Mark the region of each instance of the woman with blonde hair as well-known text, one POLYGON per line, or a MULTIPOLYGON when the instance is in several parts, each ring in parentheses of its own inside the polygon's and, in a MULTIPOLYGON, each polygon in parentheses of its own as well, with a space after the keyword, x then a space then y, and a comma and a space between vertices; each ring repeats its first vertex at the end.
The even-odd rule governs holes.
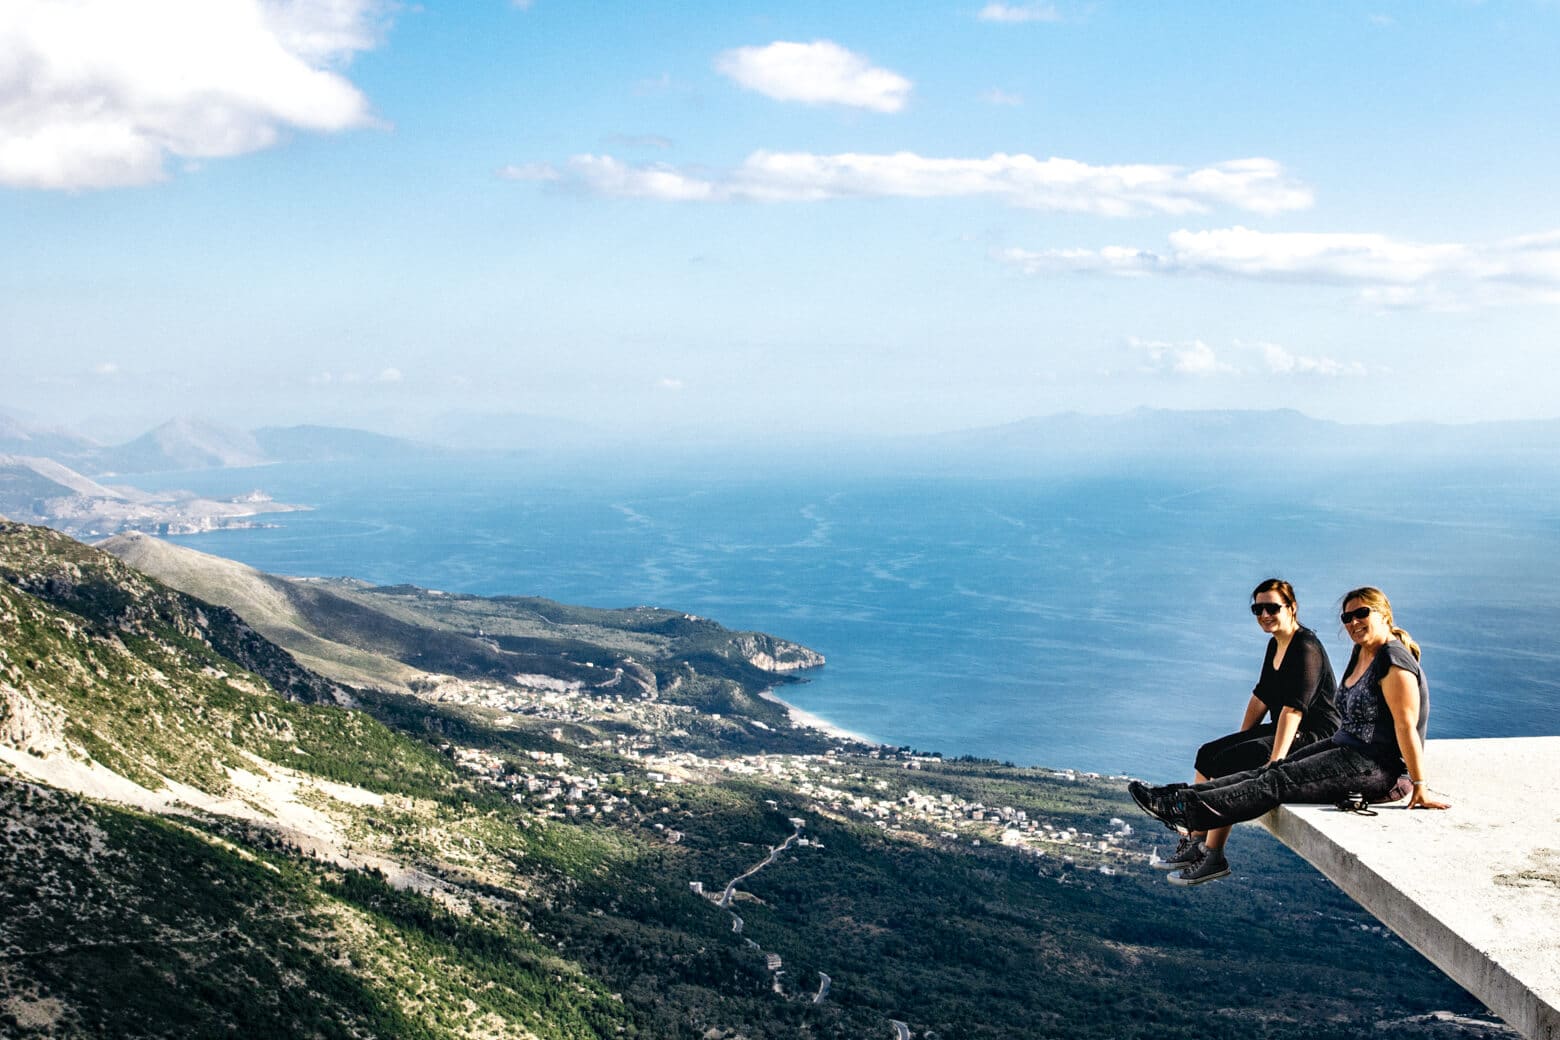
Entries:
MULTIPOLYGON (((1270 636, 1257 682, 1250 694, 1239 730, 1201 745, 1195 758, 1194 781, 1199 783, 1258 768, 1332 736, 1339 724, 1335 705, 1336 679, 1326 651, 1313 631, 1299 623, 1294 589, 1288 581, 1270 577, 1258 584, 1251 594, 1250 610, 1262 631, 1270 636)), ((1168 879, 1172 884, 1193 886, 1230 874, 1224 850, 1230 827, 1220 827, 1183 835, 1170 857, 1150 863, 1160 869, 1174 871, 1168 879)))
POLYGON ((1139 806, 1169 826, 1184 831, 1208 830, 1255 818, 1284 803, 1335 803, 1356 794, 1373 803, 1410 796, 1406 808, 1444 809, 1450 806, 1429 796, 1424 743, 1429 707, 1427 679, 1419 663, 1420 647, 1396 622, 1388 598, 1376 587, 1360 587, 1344 595, 1340 619, 1355 646, 1336 697, 1341 726, 1331 738, 1260 768, 1189 786, 1152 787, 1133 780, 1128 789, 1139 806))

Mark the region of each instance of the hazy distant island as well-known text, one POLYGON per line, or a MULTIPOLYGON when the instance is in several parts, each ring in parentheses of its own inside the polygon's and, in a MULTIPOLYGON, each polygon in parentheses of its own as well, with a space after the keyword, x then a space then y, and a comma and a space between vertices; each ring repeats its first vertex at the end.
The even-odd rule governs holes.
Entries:
MULTIPOLYGON (((276 502, 265 489, 264 467, 288 464, 465 465, 499 458, 515 472, 549 480, 585 469, 597 476, 635 479, 732 469, 732 458, 742 459, 737 471, 846 476, 973 477, 1071 476, 1162 471, 1266 480, 1270 461, 1304 446, 1303 467, 1323 473, 1353 457, 1364 425, 1314 419, 1292 410, 1186 411, 1140 408, 1117 415, 1057 414, 980 428, 929 434, 788 443, 718 444, 655 434, 627 441, 578 423, 523 416, 450 417, 432 426, 449 440, 436 442, 323 425, 269 426, 246 430, 201 419, 173 418, 122 444, 104 445, 68 428, 38 424, 0 413, 0 514, 47 525, 88 540, 133 530, 156 535, 182 535, 276 524, 280 514, 309 506, 276 502), (193 473, 254 468, 256 486, 238 497, 214 499, 186 491, 149 492, 133 486, 135 474, 193 473)), ((1560 456, 1560 421, 1515 421, 1466 424, 1404 423, 1368 428, 1394 445, 1395 466, 1434 470, 1439 478, 1461 466, 1549 470, 1560 456)))
POLYGON ((702 470, 740 456, 749 466, 910 475, 1015 475, 1035 472, 1072 473, 1194 464, 1219 473, 1233 468, 1258 472, 1277 454, 1303 445, 1307 464, 1326 468, 1351 459, 1364 429, 1393 444, 1398 465, 1439 467, 1496 460, 1550 467, 1560 444, 1560 421, 1353 423, 1317 419, 1291 409, 1176 410, 1139 407, 1120 414, 1094 415, 1072 412, 1040 416, 989 426, 919 434, 718 441, 653 428, 628 438, 572 420, 521 415, 455 415, 422 424, 429 432, 421 437, 323 425, 265 426, 250 430, 190 417, 169 420, 122 444, 101 444, 69 428, 24 421, 0 412, 0 453, 52 460, 89 477, 258 467, 283 463, 459 461, 476 457, 502 457, 535 472, 554 473, 588 463, 601 471, 643 475, 679 470, 702 470))
POLYGON ((1251 840, 1252 877, 1227 882, 1218 905, 1169 887, 1144 864, 1161 844, 1109 779, 853 742, 803 726, 765 692, 824 662, 803 646, 666 608, 577 608, 531 597, 478 597, 350 581, 279 577, 134 534, 91 548, 43 527, 0 523, 0 1027, 13 1036, 293 1035, 415 1037, 1223 1037, 1463 1037, 1511 1035, 1440 975, 1274 842, 1251 840))
POLYGON ((312 425, 246 430, 210 421, 185 417, 169 420, 122 444, 102 444, 67 428, 30 423, 0 414, 0 452, 50 459, 95 478, 117 474, 256 467, 282 462, 359 461, 387 458, 436 457, 449 451, 438 446, 361 430, 312 425))

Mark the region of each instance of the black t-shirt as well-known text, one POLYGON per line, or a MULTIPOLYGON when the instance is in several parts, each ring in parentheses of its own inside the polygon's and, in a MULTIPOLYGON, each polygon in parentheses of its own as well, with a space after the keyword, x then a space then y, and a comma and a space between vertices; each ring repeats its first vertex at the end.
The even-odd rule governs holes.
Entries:
POLYGON ((1335 704, 1336 680, 1326 651, 1313 631, 1302 626, 1295 633, 1279 667, 1275 669, 1273 663, 1277 653, 1277 638, 1269 640, 1258 681, 1252 692, 1268 708, 1270 720, 1276 724, 1281 710, 1287 706, 1303 713, 1299 731, 1321 738, 1329 737, 1338 729, 1340 718, 1335 704))
MULTIPOLYGON (((1377 651, 1358 682, 1340 692, 1341 726, 1334 738, 1336 742, 1359 748, 1386 765, 1403 766, 1393 718, 1380 684, 1392 668, 1399 668, 1413 675, 1417 682, 1419 707, 1417 727, 1421 745, 1426 737, 1429 708, 1428 682, 1421 664, 1401 640, 1392 639, 1377 651)), ((1345 673, 1346 678, 1358 663, 1359 649, 1356 645, 1345 673)))

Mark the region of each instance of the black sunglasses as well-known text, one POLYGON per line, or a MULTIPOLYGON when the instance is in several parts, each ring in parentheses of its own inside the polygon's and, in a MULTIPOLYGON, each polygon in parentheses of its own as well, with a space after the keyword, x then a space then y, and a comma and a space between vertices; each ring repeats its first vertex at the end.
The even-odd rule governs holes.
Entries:
POLYGON ((1250 604, 1250 610, 1253 616, 1273 616, 1278 614, 1283 608, 1284 604, 1269 602, 1258 602, 1250 604))
POLYGON ((1340 612, 1340 621, 1346 625, 1353 621, 1362 620, 1368 617, 1372 611, 1372 608, 1368 606, 1362 606, 1352 610, 1340 612))

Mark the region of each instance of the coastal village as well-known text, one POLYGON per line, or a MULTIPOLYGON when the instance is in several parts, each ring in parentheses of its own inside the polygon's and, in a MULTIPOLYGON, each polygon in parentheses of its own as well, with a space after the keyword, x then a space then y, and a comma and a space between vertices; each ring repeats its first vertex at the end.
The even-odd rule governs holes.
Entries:
MULTIPOLYGON (((610 750, 623 759, 626 769, 605 771, 578 768, 564 752, 529 751, 522 762, 481 749, 448 745, 444 748, 462 768, 511 793, 512 799, 543 817, 560 820, 609 816, 642 820, 663 832, 668 841, 677 842, 680 833, 661 816, 674 821, 667 791, 687 783, 716 783, 720 775, 757 778, 788 788, 805 801, 806 811, 839 820, 863 821, 906 840, 1007 847, 1035 857, 1060 856, 1064 863, 1091 868, 1109 876, 1131 861, 1143 862, 1153 854, 1130 841, 1135 829, 1121 818, 1112 818, 1103 833, 1088 832, 1047 820, 1010 805, 989 805, 909 785, 917 772, 942 763, 941 757, 865 745, 843 745, 819 754, 766 754, 708 757, 688 752, 656 753, 650 735, 642 732, 619 742, 602 742, 589 750, 610 750), (882 767, 892 765, 904 771, 906 783, 890 783, 882 767)), ((1057 780, 1104 779, 1099 774, 1051 770, 1046 774, 1057 780)), ((564 728, 551 731, 553 741, 567 742, 564 728)), ((577 703, 563 713, 578 720, 581 706, 577 703)))
MULTIPOLYGON (((696 715, 719 724, 721 717, 660 700, 652 676, 634 675, 638 696, 624 694, 621 667, 613 678, 594 687, 542 677, 516 677, 516 683, 474 682, 446 677, 420 691, 429 700, 483 705, 512 715, 558 722, 548 735, 553 742, 621 760, 625 769, 580 769, 565 751, 529 751, 522 762, 477 748, 445 746, 462 768, 511 793, 513 800, 550 819, 612 817, 646 820, 673 842, 680 839, 665 790, 687 783, 716 783, 721 775, 762 779, 794 791, 809 812, 837 819, 863 821, 905 840, 1004 847, 1037 857, 1056 856, 1065 864, 1111 875, 1127 863, 1149 861, 1156 853, 1132 841, 1134 827, 1117 817, 1097 834, 1047 820, 1010 805, 992 805, 910 785, 914 773, 942 764, 941 757, 847 739, 819 754, 706 755, 661 749, 659 736, 684 730, 696 715), (629 724, 633 731, 599 739, 580 739, 590 725, 607 719, 629 724), (888 764, 901 768, 905 779, 889 780, 888 764)), ((1062 781, 1128 779, 1066 770, 1044 770, 1045 775, 1062 781)), ((746 719, 729 723, 769 730, 763 721, 746 719)), ((791 725, 801 729, 807 719, 792 709, 791 725)))

